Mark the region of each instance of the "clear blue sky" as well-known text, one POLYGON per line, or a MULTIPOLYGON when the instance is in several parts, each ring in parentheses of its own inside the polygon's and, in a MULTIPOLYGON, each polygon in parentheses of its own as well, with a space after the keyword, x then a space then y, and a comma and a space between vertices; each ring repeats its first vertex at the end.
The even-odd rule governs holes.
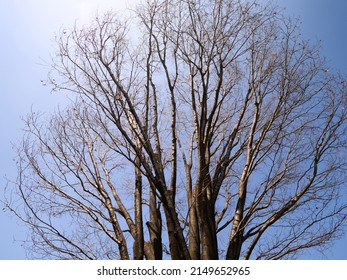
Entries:
MULTIPOLYGON (((88 22, 88 18, 94 14, 96 9, 104 11, 110 8, 116 9, 125 7, 126 0, 0 0, 0 105, 0 129, 1 133, 0 156, 0 199, 3 195, 3 190, 7 182, 5 176, 13 179, 16 175, 16 167, 13 158, 12 143, 18 141, 22 134, 21 129, 22 125, 21 116, 25 116, 31 109, 48 111, 53 109, 60 103, 64 103, 63 96, 49 94, 49 89, 41 85, 41 80, 46 78, 48 69, 42 66, 41 59, 48 59, 53 50, 52 39, 62 26, 70 27, 76 18, 81 22, 88 22)), ((281 6, 286 8, 285 12, 291 15, 300 16, 302 21, 302 32, 304 36, 313 40, 322 40, 323 44, 322 54, 327 58, 332 67, 339 69, 347 76, 347 1, 343 0, 272 0, 281 6)), ((0 207, 0 259, 25 259, 25 252, 17 241, 26 238, 26 228, 22 227, 14 218, 3 212, 0 207)), ((347 236, 325 253, 328 259, 347 259, 347 236)), ((306 258, 317 258, 317 254, 313 253, 306 258)), ((128 0, 129 4, 138 0, 128 0)))

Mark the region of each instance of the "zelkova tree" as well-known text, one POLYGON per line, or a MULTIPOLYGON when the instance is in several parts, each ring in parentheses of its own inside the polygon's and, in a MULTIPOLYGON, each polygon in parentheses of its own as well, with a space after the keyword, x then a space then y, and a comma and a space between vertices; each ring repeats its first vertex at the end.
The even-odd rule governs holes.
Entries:
POLYGON ((346 203, 342 198, 341 188, 346 186, 346 122, 347 106, 346 81, 337 73, 329 71, 318 46, 301 38, 297 21, 284 17, 275 6, 237 0, 158 0, 145 3, 132 13, 133 18, 125 20, 112 13, 96 18, 90 27, 75 27, 71 32, 64 30, 57 39, 57 52, 54 56, 49 80, 55 91, 70 92, 74 100, 68 107, 50 115, 31 113, 27 119, 25 137, 18 149, 18 174, 8 206, 33 232, 27 244, 36 258, 81 259, 270 259, 295 258, 304 250, 314 247, 322 248, 341 234, 346 216, 346 203))

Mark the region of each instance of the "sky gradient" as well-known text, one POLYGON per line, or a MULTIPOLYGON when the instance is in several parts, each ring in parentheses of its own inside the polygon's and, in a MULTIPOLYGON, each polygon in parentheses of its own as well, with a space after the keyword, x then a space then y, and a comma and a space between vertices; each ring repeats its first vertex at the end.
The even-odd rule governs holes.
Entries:
MULTIPOLYGON (((21 119, 32 110, 51 111, 59 105, 67 101, 64 96, 57 94, 50 94, 50 90, 42 84, 41 80, 45 79, 49 70, 44 64, 54 51, 53 39, 62 27, 71 27, 77 19, 79 23, 87 23, 97 10, 101 12, 111 9, 115 10, 122 9, 132 4, 138 0, 0 0, 0 101, 1 106, 0 115, 0 132, 2 130, 0 150, 0 200, 3 200, 3 192, 8 180, 16 177, 16 167, 15 154, 12 148, 12 143, 18 143, 23 134, 22 130, 23 124, 21 119)), ((338 69, 347 77, 347 1, 343 0, 273 0, 272 2, 284 8, 284 12, 292 16, 300 17, 302 22, 302 34, 313 41, 322 40, 322 55, 326 57, 332 68, 338 69)), ((25 253, 18 240, 26 239, 26 228, 19 224, 17 220, 2 209, 1 204, 0 213, 0 259, 25 259, 25 253)), ((347 259, 347 235, 325 253, 327 259, 347 259)), ((308 259, 322 258, 313 252, 304 256, 308 259)))

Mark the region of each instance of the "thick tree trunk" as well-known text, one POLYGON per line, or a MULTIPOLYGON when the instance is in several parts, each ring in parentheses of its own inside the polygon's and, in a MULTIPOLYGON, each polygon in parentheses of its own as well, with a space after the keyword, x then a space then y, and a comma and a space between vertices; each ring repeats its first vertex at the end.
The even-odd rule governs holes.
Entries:
POLYGON ((163 258, 162 241, 162 220, 159 207, 157 204, 156 196, 153 190, 153 188, 151 188, 150 193, 150 221, 146 223, 149 231, 150 239, 150 241, 146 243, 145 248, 150 248, 148 249, 149 253, 145 255, 147 259, 156 260, 160 260, 163 258))
POLYGON ((134 203, 135 211, 135 221, 136 233, 133 248, 134 259, 137 260, 142 260, 144 256, 144 241, 143 226, 142 199, 142 176, 141 172, 139 168, 140 162, 141 161, 137 158, 135 162, 135 193, 134 197, 135 199, 134 203))
POLYGON ((174 260, 184 260, 191 259, 189 252, 188 247, 186 243, 182 228, 180 224, 175 206, 172 204, 172 200, 171 196, 170 191, 167 191, 167 197, 163 200, 165 215, 167 223, 167 227, 170 247, 171 258, 174 260))
POLYGON ((200 165, 199 178, 196 186, 197 192, 196 199, 196 203, 198 218, 200 234, 201 248, 201 259, 209 260, 218 259, 218 246, 216 233, 215 216, 214 205, 212 197, 211 182, 208 165, 206 162, 205 155, 200 156, 200 165))
POLYGON ((216 235, 216 231, 214 215, 213 207, 208 200, 206 195, 204 192, 197 197, 197 209, 199 225, 200 233, 201 248, 202 252, 201 253, 201 259, 209 260, 218 259, 218 247, 216 235))
POLYGON ((198 219, 196 211, 195 195, 191 194, 190 193, 189 202, 189 234, 188 232, 189 240, 189 252, 191 256, 191 258, 195 260, 199 260, 201 258, 200 247, 200 239, 199 226, 198 219))
POLYGON ((238 201, 236 207, 234 218, 230 235, 229 243, 227 252, 226 259, 232 260, 236 260, 240 258, 241 250, 243 242, 243 234, 244 230, 243 229, 245 221, 243 219, 244 215, 245 201, 246 203, 247 186, 248 180, 247 176, 248 168, 247 164, 243 172, 239 186, 239 196, 238 201))

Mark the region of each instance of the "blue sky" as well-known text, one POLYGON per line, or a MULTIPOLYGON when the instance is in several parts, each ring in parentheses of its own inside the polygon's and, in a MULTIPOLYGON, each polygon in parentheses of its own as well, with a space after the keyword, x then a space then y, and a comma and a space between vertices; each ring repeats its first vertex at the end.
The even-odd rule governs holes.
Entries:
MULTIPOLYGON (((50 93, 48 88, 42 85, 41 80, 46 78, 48 69, 43 66, 42 60, 48 60, 54 46, 52 40, 61 27, 70 27, 77 18, 81 22, 87 22, 97 9, 103 11, 113 8, 115 10, 126 7, 126 0, 0 0, 0 99, 0 131, 2 131, 0 149, 0 199, 3 195, 3 190, 7 182, 5 177, 16 178, 16 169, 12 144, 21 138, 23 125, 21 120, 31 109, 47 111, 51 110, 59 104, 64 103, 64 96, 50 93)), ((302 34, 313 41, 321 39, 323 44, 322 53, 328 60, 332 68, 340 69, 347 76, 347 1, 343 0, 273 0, 274 3, 278 3, 281 7, 286 8, 285 12, 291 15, 301 17, 302 23, 302 34)), ((0 208, 0 259, 25 259, 24 251, 16 240, 20 240, 26 238, 26 229, 0 208)), ((347 259, 347 236, 338 242, 326 253, 326 257, 330 259, 347 259)), ((314 252, 305 258, 318 258, 314 252)), ((130 4, 138 0, 127 0, 130 4)))

